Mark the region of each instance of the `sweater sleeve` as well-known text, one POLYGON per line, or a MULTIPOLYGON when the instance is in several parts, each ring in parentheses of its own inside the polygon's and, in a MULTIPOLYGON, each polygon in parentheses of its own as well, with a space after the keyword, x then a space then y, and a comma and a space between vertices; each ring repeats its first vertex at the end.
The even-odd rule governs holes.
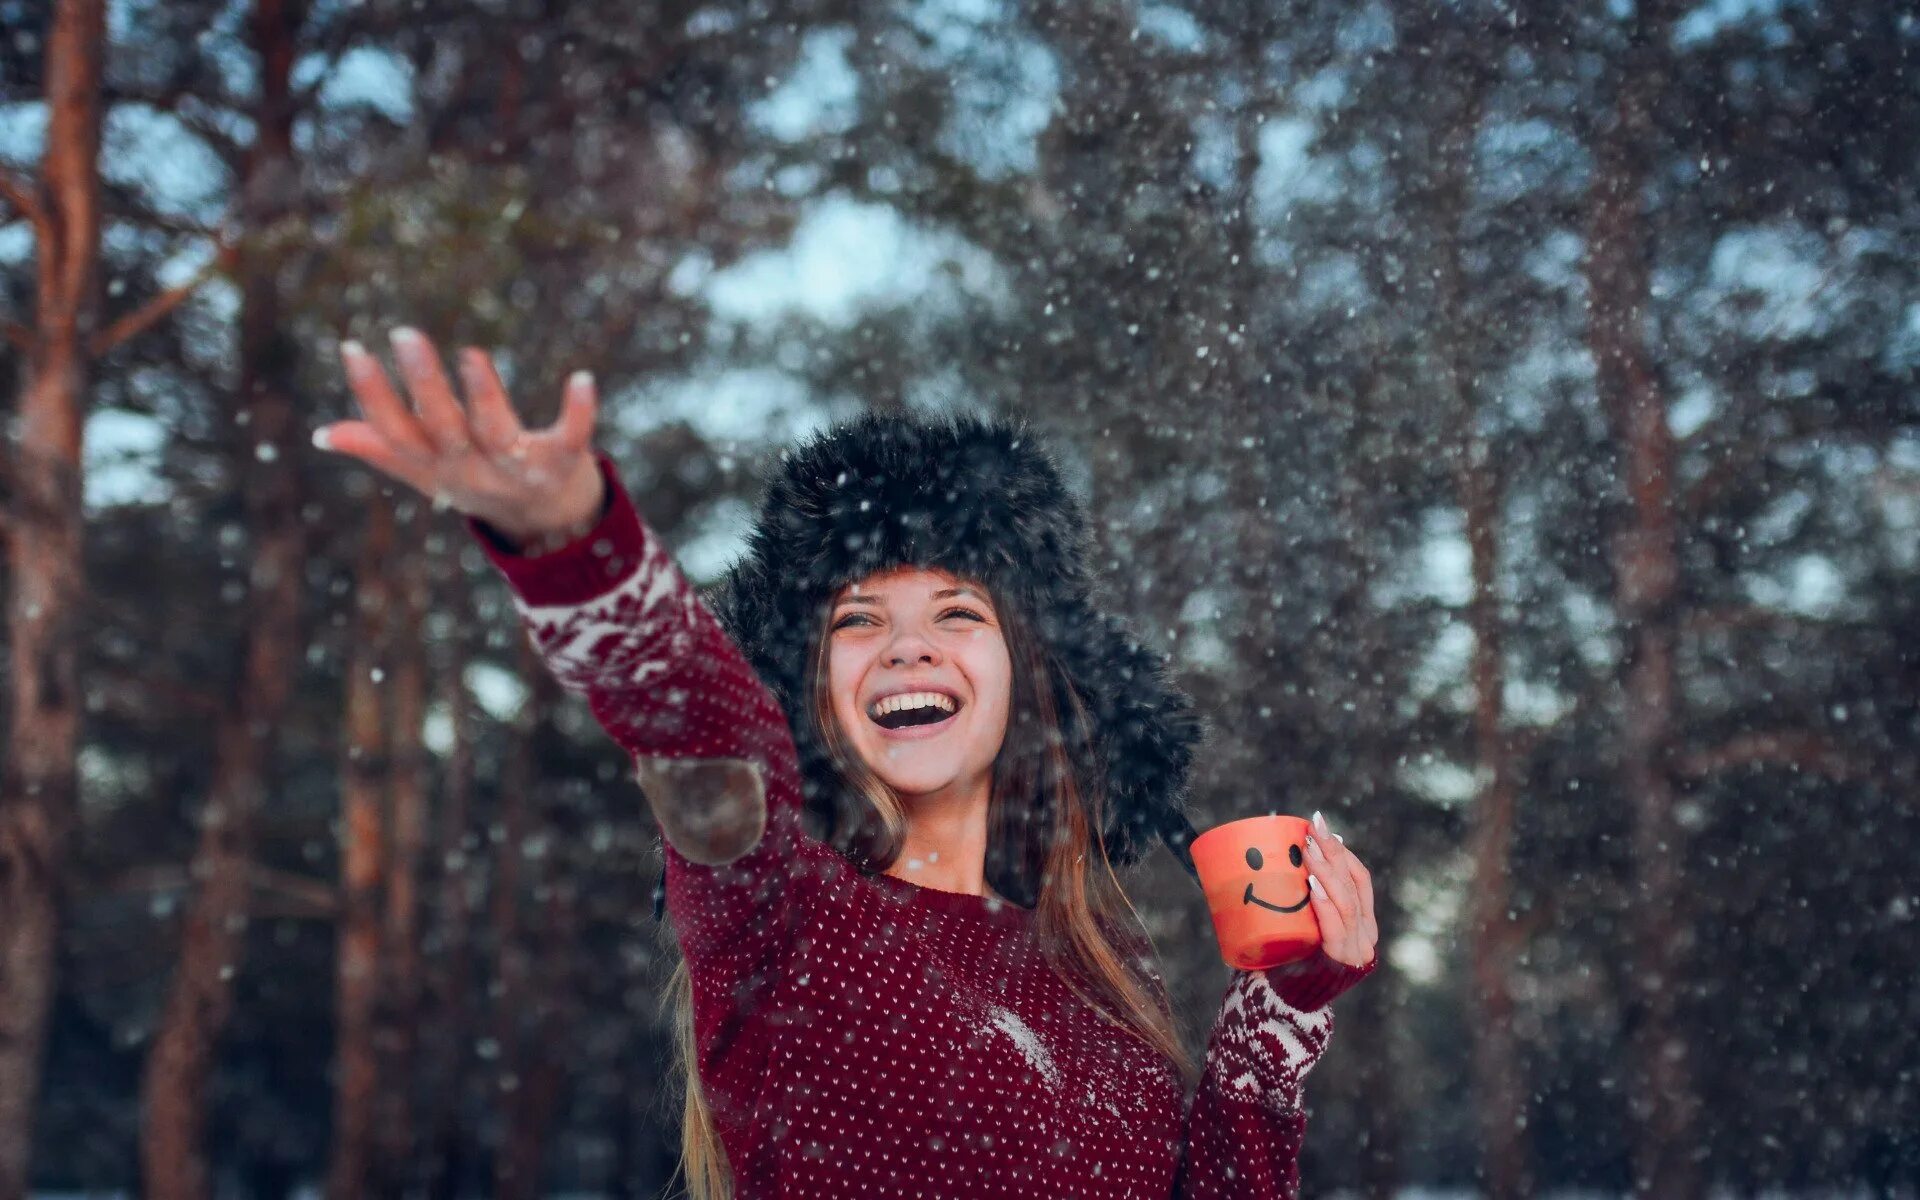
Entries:
POLYGON ((1299 1194, 1298 1160, 1307 1122, 1303 1106, 1303 1082, 1326 1048, 1333 1029, 1332 1000, 1376 969, 1377 956, 1362 968, 1351 968, 1319 952, 1305 961, 1260 972, 1236 971, 1210 1036, 1202 1077, 1187 1114, 1187 1132, 1176 1195, 1181 1200, 1295 1200, 1299 1194))
MULTIPOLYGON (((644 523, 605 451, 594 452, 607 489, 598 525, 570 543, 543 555, 517 554, 489 524, 466 516, 468 529, 506 580, 529 639, 564 690, 584 697, 603 728, 632 756, 644 792, 681 786, 703 811, 724 804, 764 812, 765 830, 750 852, 723 866, 705 866, 688 859, 667 840, 667 901, 676 936, 697 977, 726 961, 723 977, 738 984, 779 951, 797 906, 793 890, 831 867, 834 852, 802 833, 798 759, 784 712, 671 558, 656 532, 644 523)), ((648 794, 658 813, 662 796, 648 794)))

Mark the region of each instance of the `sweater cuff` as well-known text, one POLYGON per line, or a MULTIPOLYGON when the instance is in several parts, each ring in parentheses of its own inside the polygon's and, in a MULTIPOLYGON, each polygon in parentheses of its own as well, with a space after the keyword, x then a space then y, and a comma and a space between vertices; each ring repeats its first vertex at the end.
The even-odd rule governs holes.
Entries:
POLYGON ((1321 949, 1303 960, 1270 968, 1265 972, 1268 982, 1287 1004, 1299 1011, 1313 1011, 1325 1006, 1373 972, 1378 965, 1378 952, 1362 967, 1353 967, 1332 959, 1321 949))
POLYGON ((529 606, 577 605, 603 595, 638 567, 646 548, 648 536, 633 501, 621 483, 614 464, 604 451, 596 449, 593 454, 607 488, 599 521, 590 531, 549 553, 534 555, 516 553, 493 527, 470 514, 462 518, 487 557, 504 576, 514 593, 529 606))

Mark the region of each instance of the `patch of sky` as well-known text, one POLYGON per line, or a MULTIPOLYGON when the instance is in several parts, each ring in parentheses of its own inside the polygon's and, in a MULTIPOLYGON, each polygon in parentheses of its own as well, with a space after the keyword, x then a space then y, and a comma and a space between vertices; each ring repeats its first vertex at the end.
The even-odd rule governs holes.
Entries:
POLYGON ((1254 184, 1255 211, 1263 221, 1272 221, 1304 199, 1320 199, 1331 193, 1334 187, 1327 171, 1317 167, 1309 152, 1317 129, 1313 120, 1295 117, 1267 120, 1261 127, 1258 138, 1260 160, 1254 184))
POLYGON ((913 411, 931 414, 952 414, 969 413, 986 416, 987 408, 967 384, 963 375, 950 364, 938 363, 925 372, 904 382, 902 398, 906 406, 913 411))
POLYGON ((1782 12, 1793 5, 1786 0, 1707 0, 1674 23, 1671 43, 1678 48, 1687 48, 1711 41, 1727 30, 1737 28, 1748 35, 1757 29, 1768 46, 1778 48, 1791 43, 1791 29, 1779 18, 1782 12))
POLYGON ((946 73, 953 112, 938 138, 941 148, 971 163, 982 176, 991 180, 1034 170, 1038 164, 1036 139, 1049 123, 1059 98, 1059 69, 1053 53, 1043 43, 1011 32, 1009 7, 989 0, 926 0, 908 10, 908 17, 930 43, 931 65, 946 73))
POLYGON ((637 437, 659 427, 682 422, 710 441, 754 446, 766 442, 787 442, 821 425, 818 403, 806 381, 772 366, 736 367, 716 365, 677 376, 650 377, 629 390, 623 390, 608 407, 608 420, 626 435, 637 437))
POLYGON ((1693 306, 1697 311, 1721 314, 1722 327, 1730 325, 1748 337, 1806 336, 1825 331, 1830 319, 1818 303, 1830 251, 1821 235, 1803 227, 1770 227, 1750 226, 1731 229, 1719 238, 1710 257, 1708 278, 1693 306))
POLYGON ((849 27, 831 27, 811 31, 802 42, 798 59, 789 75, 769 95, 749 107, 749 120, 776 137, 791 143, 822 134, 841 133, 852 127, 858 115, 858 76, 849 63, 848 52, 856 35, 849 27))
MULTIPOLYGON (((400 125, 409 124, 413 117, 412 97, 414 72, 410 64, 397 54, 370 48, 358 48, 345 53, 329 72, 320 92, 320 101, 329 108, 363 107, 373 109, 400 125)), ((303 57, 295 65, 292 78, 296 87, 311 85, 327 67, 327 57, 315 54, 303 57)))
POLYGON ((1920 365, 1920 300, 1910 304, 1905 311, 1904 318, 1891 333, 1881 357, 1881 367, 1891 373, 1913 370, 1920 365))
POLYGON ((43 155, 48 116, 46 106, 40 102, 10 104, 0 108, 0 161, 21 165, 38 162, 43 155))
POLYGON ((1356 256, 1346 251, 1334 251, 1323 255, 1300 270, 1293 300, 1308 312, 1344 309, 1350 317, 1371 298, 1356 256))
POLYGON ((1817 619, 1836 617, 1848 591, 1847 581, 1833 560, 1820 554, 1802 554, 1791 560, 1775 575, 1746 575, 1742 581, 1747 594, 1756 604, 1817 619))
POLYGON ((1581 264, 1585 243, 1580 235, 1567 231, 1557 231, 1541 237, 1522 259, 1523 267, 1530 277, 1547 286, 1569 288, 1582 285, 1581 264))
POLYGON ((1216 591, 1202 588, 1191 592, 1183 603, 1177 622, 1181 628, 1177 639, 1180 657, 1189 665, 1204 670, 1224 668, 1228 660, 1229 649, 1219 632, 1222 598, 1216 591))
MULTIPOLYGON (((828 324, 845 327, 871 309, 910 304, 931 316, 957 314, 963 294, 1005 304, 1009 291, 1003 273, 989 254, 950 232, 911 224, 892 207, 864 203, 835 192, 810 205, 787 247, 756 253, 723 270, 705 275, 705 291, 716 319, 750 324, 771 321, 786 313, 801 313, 828 324)), ((696 274, 701 267, 681 265, 696 274)))
POLYGON ((89 516, 112 506, 158 502, 164 495, 164 485, 158 474, 160 455, 166 441, 166 431, 160 422, 145 415, 120 409, 102 409, 88 415, 83 435, 83 508, 89 516))
POLYGON ((1359 7, 1340 23, 1336 32, 1336 46, 1339 53, 1350 56, 1360 55, 1385 49, 1395 44, 1396 34, 1390 13, 1381 4, 1370 4, 1359 7))
POLYGON ((689 579, 698 583, 716 579, 744 552, 755 515, 754 506, 739 498, 727 498, 702 508, 696 520, 694 532, 675 550, 674 557, 689 579))
POLYGON ((198 136, 185 129, 173 116, 134 106, 116 106, 108 111, 103 130, 101 172, 107 181, 140 191, 157 211, 210 223, 218 219, 232 185, 226 165, 198 136))
POLYGON ((1347 98, 1349 90, 1349 70, 1340 66, 1328 66, 1301 83, 1291 94, 1298 107, 1310 111, 1324 110, 1340 106, 1347 98))
POLYGON ((1465 535, 1463 514, 1456 508, 1439 507, 1427 510, 1423 518, 1423 535, 1414 558, 1415 564, 1410 571, 1398 577, 1389 577, 1375 587, 1375 603, 1387 607, 1403 599, 1430 598, 1454 606, 1465 604, 1472 595, 1471 552, 1465 535))
POLYGON ((1410 702, 1425 699, 1451 688, 1455 699, 1463 706, 1470 701, 1465 685, 1474 638, 1470 627, 1463 621, 1452 621, 1441 627, 1433 641, 1411 672, 1411 684, 1408 708, 1416 707, 1410 702))
POLYGON ((1669 424, 1675 436, 1686 439, 1706 424, 1718 407, 1714 390, 1704 382, 1696 381, 1684 387, 1669 408, 1669 424))
POLYGON ((1406 919, 1399 934, 1390 939, 1385 951, 1395 969, 1416 984, 1432 986, 1440 981, 1447 956, 1442 945, 1454 936, 1469 881, 1470 859, 1459 853, 1452 864, 1443 863, 1409 872, 1397 884, 1406 919))
POLYGON ((1194 137, 1190 158, 1191 169, 1198 178, 1220 189, 1233 189, 1237 183, 1238 169, 1238 149, 1235 129, 1231 119, 1216 115, 1196 117, 1191 123, 1194 137))
POLYGON ((471 662, 463 673, 466 684, 474 699, 490 718, 503 723, 511 723, 529 696, 528 689, 513 673, 486 662, 471 662))
POLYGON ((1186 51, 1199 51, 1207 45, 1207 34, 1189 12, 1179 7, 1163 4, 1149 4, 1140 8, 1136 15, 1136 31, 1175 49, 1186 51))
POLYGON ((1562 613, 1570 630, 1574 635, 1573 645, 1585 663, 1598 673, 1611 668, 1616 658, 1612 636, 1614 625, 1614 610, 1586 593, 1575 589, 1565 589, 1561 597, 1562 613))
POLYGON ((1480 790, 1480 777, 1476 771, 1437 756, 1424 753, 1402 764, 1397 773, 1403 783, 1427 799, 1447 807, 1456 807, 1470 803, 1480 790))
POLYGON ((1531 119, 1522 121, 1493 121, 1481 129, 1476 146, 1476 189, 1482 198, 1496 204, 1516 200, 1537 190, 1543 181, 1578 168, 1585 156, 1577 142, 1546 120, 1531 119))

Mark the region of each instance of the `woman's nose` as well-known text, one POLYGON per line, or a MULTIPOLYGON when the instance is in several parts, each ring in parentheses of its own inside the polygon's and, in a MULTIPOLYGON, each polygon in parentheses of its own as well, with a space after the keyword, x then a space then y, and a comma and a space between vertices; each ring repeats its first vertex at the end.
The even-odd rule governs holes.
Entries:
POLYGON ((931 644, 915 635, 901 638, 889 648, 886 658, 888 665, 895 665, 906 660, 911 652, 917 651, 916 661, 934 662, 937 658, 937 653, 931 644))

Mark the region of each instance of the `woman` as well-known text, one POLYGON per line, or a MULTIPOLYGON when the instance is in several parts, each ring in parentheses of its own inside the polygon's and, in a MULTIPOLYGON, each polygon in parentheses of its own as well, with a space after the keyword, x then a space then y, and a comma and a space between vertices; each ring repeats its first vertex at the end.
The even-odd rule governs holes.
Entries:
POLYGON ((1084 522, 1050 462, 1020 425, 865 416, 786 454, 743 555, 708 607, 690 587, 592 442, 592 381, 576 374, 557 424, 537 434, 521 429, 487 357, 469 349, 460 362, 471 410, 462 410, 425 338, 402 330, 394 345, 417 415, 358 346, 343 351, 365 420, 319 430, 316 442, 355 456, 457 509, 506 580, 542 659, 629 753, 665 836, 667 904, 683 956, 688 1176, 695 1196, 1296 1196, 1302 1084, 1332 1033, 1329 1003, 1377 965, 1370 876, 1320 819, 1305 851, 1324 947, 1292 968, 1234 973, 1193 1097, 1162 984, 1114 872, 1162 838, 1181 856, 1192 831, 1181 809, 1192 748, 1207 731, 1153 657, 1095 605, 1084 522))

